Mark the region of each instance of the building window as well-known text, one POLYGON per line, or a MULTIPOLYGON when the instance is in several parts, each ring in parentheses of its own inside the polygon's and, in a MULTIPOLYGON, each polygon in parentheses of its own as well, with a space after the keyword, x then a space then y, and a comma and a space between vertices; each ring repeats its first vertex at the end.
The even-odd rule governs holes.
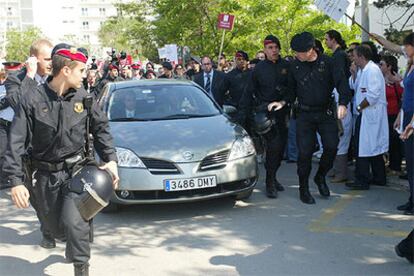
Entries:
POLYGON ((12 28, 13 26, 13 22, 9 21, 7 23, 7 28, 12 28))
POLYGON ((82 22, 83 28, 83 29, 87 30, 85 29, 89 29, 89 22, 85 21, 86 22, 82 22))
POLYGON ((90 41, 90 36, 88 35, 83 35, 83 40, 87 43, 91 42, 90 41))
POLYGON ((99 8, 99 11, 101 16, 105 16, 106 12, 106 8, 99 8))
POLYGON ((82 8, 81 11, 83 16, 87 16, 88 14, 88 8, 82 8))
POLYGON ((8 7, 7 10, 7 16, 12 16, 13 14, 12 7, 8 7))

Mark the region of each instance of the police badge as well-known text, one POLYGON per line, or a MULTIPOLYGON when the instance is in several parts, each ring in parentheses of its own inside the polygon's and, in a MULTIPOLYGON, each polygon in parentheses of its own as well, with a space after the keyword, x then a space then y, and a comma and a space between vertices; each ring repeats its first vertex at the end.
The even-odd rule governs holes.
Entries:
POLYGON ((82 102, 75 102, 74 105, 74 111, 78 113, 82 113, 84 111, 84 107, 82 102))

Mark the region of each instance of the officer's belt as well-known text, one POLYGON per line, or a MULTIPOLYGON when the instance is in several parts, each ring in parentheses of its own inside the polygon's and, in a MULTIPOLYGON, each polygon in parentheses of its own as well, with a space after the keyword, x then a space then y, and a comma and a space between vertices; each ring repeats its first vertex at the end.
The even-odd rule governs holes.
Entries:
POLYGON ((65 161, 58 162, 54 162, 54 163, 50 162, 33 159, 31 164, 34 169, 42 170, 45 171, 54 172, 61 171, 66 169, 70 170, 71 169, 78 163, 85 158, 82 154, 78 154, 63 160, 65 161))
POLYGON ((312 112, 325 112, 330 108, 327 106, 311 106, 302 104, 298 104, 298 107, 299 111, 312 112))
POLYGON ((12 122, 9 121, 2 118, 0 118, 0 125, 7 127, 11 126, 12 122))

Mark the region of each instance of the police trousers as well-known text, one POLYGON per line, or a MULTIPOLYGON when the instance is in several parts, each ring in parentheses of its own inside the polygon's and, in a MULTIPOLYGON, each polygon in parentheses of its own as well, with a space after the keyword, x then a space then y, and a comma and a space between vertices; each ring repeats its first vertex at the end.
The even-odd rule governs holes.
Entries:
POLYGON ((7 126, 0 124, 0 185, 3 184, 5 185, 6 184, 6 180, 2 172, 3 172, 2 168, 4 161, 4 157, 6 154, 7 147, 8 143, 8 140, 9 126, 7 126))
POLYGON ((273 183, 276 177, 276 173, 281 164, 285 150, 286 144, 287 142, 288 130, 285 122, 280 122, 275 124, 269 132, 263 135, 266 157, 265 163, 266 175, 266 183, 270 185, 273 183))
POLYGON ((61 238, 66 237, 66 249, 65 254, 68 261, 77 264, 82 264, 87 263, 90 258, 90 247, 89 240, 90 224, 82 218, 76 206, 77 202, 80 198, 79 194, 68 191, 68 182, 71 176, 67 170, 52 172, 40 170, 34 171, 33 178, 33 183, 32 192, 36 198, 36 208, 37 214, 45 229, 55 238, 61 238))
POLYGON ((319 133, 321 137, 323 148, 323 152, 319 164, 318 174, 326 176, 327 172, 332 168, 334 160, 336 156, 339 141, 338 128, 336 120, 333 116, 321 111, 319 112, 308 112, 302 111, 297 114, 296 128, 297 126, 296 140, 297 142, 298 152, 297 171, 299 178, 300 185, 308 185, 308 180, 311 170, 312 157, 317 142, 316 133, 319 133))

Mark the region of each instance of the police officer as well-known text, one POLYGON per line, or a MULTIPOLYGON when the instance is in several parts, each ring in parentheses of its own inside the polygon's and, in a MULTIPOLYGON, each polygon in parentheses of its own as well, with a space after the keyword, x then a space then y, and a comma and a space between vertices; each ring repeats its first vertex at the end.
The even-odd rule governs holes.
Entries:
MULTIPOLYGON (((24 176, 22 162, 22 157, 26 152, 27 145, 31 145, 32 149, 30 158, 33 171, 33 188, 38 201, 38 214, 51 232, 54 237, 66 237, 66 256, 67 260, 74 263, 75 275, 88 275, 88 261, 90 257, 89 235, 90 224, 82 218, 76 206, 76 202, 80 195, 69 190, 68 185, 72 176, 72 169, 84 158, 86 133, 87 111, 84 106, 84 99, 88 94, 84 89, 82 83, 86 68, 86 58, 83 53, 72 47, 68 48, 57 44, 52 56, 53 78, 45 84, 36 87, 31 91, 24 91, 10 130, 9 150, 6 155, 4 170, 12 186, 11 193, 14 204, 19 208, 27 208, 29 204, 29 191, 24 185, 24 176)), ((107 119, 94 101, 91 110, 90 130, 94 138, 94 146, 101 160, 106 163, 100 168, 109 170, 113 175, 115 187, 119 179, 117 171, 117 158, 109 130, 107 119)))
POLYGON ((249 78, 250 72, 248 68, 248 64, 249 58, 247 53, 241 50, 240 50, 235 53, 235 59, 236 67, 228 73, 226 75, 226 82, 228 93, 225 97, 224 104, 231 105, 237 108, 239 107, 239 103, 243 95, 243 94, 247 87, 249 78))
POLYGON ((346 107, 350 100, 350 91, 348 82, 344 74, 343 70, 337 70, 333 64, 332 59, 324 55, 318 55, 315 49, 315 39, 308 31, 294 36, 291 41, 291 47, 296 53, 296 59, 291 64, 289 68, 289 78, 288 85, 289 93, 286 101, 275 102, 270 104, 268 108, 281 108, 288 102, 293 103, 296 99, 298 103, 296 109, 297 121, 298 171, 300 186, 300 198, 303 203, 310 204, 316 203, 309 191, 308 180, 311 170, 311 163, 316 141, 316 131, 321 135, 323 147, 323 153, 320 161, 319 168, 314 178, 314 181, 318 187, 320 195, 326 197, 330 196, 330 192, 325 179, 326 174, 332 167, 337 150, 338 142, 338 132, 337 119, 334 115, 337 111, 337 116, 340 120, 346 115, 347 109, 346 107), (332 92, 335 87, 339 94, 339 105, 337 110, 333 103, 332 92))
POLYGON ((281 163, 283 156, 287 139, 287 123, 288 108, 281 106, 275 113, 269 103, 281 101, 287 97, 288 71, 288 64, 280 55, 281 48, 279 39, 272 35, 268 35, 264 41, 264 51, 266 55, 266 59, 258 63, 252 72, 246 92, 242 99, 241 108, 242 115, 246 116, 249 109, 252 105, 255 112, 265 112, 268 116, 273 117, 275 123, 267 133, 263 134, 265 144, 266 158, 265 162, 266 174, 266 195, 270 198, 277 198, 277 192, 284 190, 283 186, 277 181, 276 173, 281 163))

